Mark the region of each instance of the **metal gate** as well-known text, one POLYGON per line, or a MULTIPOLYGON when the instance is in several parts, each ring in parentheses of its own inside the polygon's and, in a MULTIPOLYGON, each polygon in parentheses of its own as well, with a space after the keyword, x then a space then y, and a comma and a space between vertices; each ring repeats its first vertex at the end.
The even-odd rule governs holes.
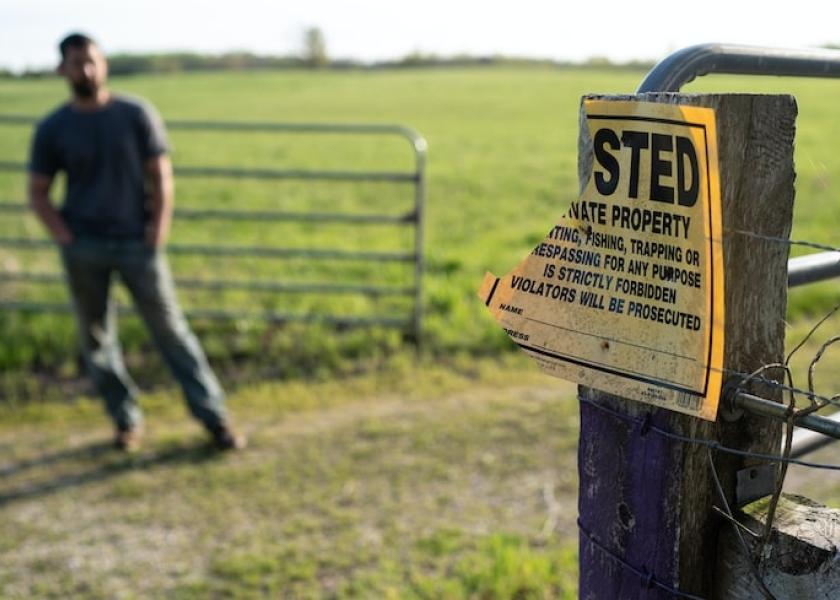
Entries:
MULTIPOLYGON (((670 55, 658 63, 647 75, 638 88, 637 93, 656 92, 678 92, 682 86, 701 76, 714 73, 725 74, 762 75, 825 78, 840 78, 840 53, 831 51, 781 49, 724 44, 703 44, 685 48, 670 55)), ((789 259, 788 286, 792 287, 826 280, 840 275, 840 252, 832 250, 789 259)), ((802 456, 840 437, 840 411, 828 417, 809 417, 810 421, 802 420, 795 432, 791 454, 794 458, 802 456)), ((747 408, 774 418, 784 419, 784 408, 780 405, 754 398, 754 404, 747 408)))
MULTIPOLYGON (((175 166, 176 179, 228 179, 240 181, 367 182, 387 182, 407 191, 407 209, 399 212, 381 210, 372 212, 268 209, 240 210, 194 206, 175 209, 175 221, 219 221, 231 224, 247 222, 262 226, 280 223, 297 223, 304 227, 335 225, 351 227, 372 225, 409 230, 411 237, 402 248, 370 249, 363 247, 350 250, 319 246, 295 247, 262 244, 190 243, 171 243, 166 249, 174 256, 231 257, 246 259, 294 259, 323 262, 349 262, 367 265, 368 274, 373 273, 383 264, 406 264, 406 283, 400 285, 353 281, 315 281, 297 282, 286 279, 262 278, 233 279, 217 276, 212 278, 185 276, 175 269, 177 286, 184 289, 227 290, 279 295, 362 296, 375 299, 391 296, 406 297, 412 302, 407 314, 381 314, 377 311, 361 314, 337 314, 329 312, 284 312, 273 310, 226 309, 213 306, 199 306, 186 311, 188 316, 214 320, 258 319, 274 323, 293 322, 317 322, 340 327, 369 326, 374 325, 399 328, 419 342, 422 328, 423 220, 426 190, 425 184, 426 140, 410 127, 386 124, 345 124, 173 121, 166 124, 169 131, 212 132, 227 135, 261 132, 274 135, 297 134, 312 136, 331 134, 354 139, 359 136, 396 137, 407 142, 412 153, 413 168, 409 170, 305 169, 246 168, 222 166, 175 166)), ((61 273, 9 266, 9 259, 0 262, 0 281, 5 289, 0 294, 0 308, 28 312, 69 311, 69 303, 31 299, 26 292, 34 286, 55 285, 63 281, 61 273)), ((7 225, 0 234, 0 252, 26 253, 52 251, 55 245, 41 232, 9 225, 9 220, 28 211, 27 204, 17 198, 0 198, 0 212, 6 216, 7 225)), ((30 116, 0 115, 0 126, 32 128, 37 119, 30 116)), ((24 173, 25 163, 0 159, 0 172, 24 173)))

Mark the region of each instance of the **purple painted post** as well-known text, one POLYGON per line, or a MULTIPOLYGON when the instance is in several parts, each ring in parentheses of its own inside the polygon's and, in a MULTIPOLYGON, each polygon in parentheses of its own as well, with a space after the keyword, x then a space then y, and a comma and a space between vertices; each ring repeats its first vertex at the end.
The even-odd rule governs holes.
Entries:
MULTIPOLYGON (((679 448, 666 438, 641 429, 645 423, 635 426, 592 405, 581 402, 581 441, 579 447, 580 492, 579 496, 580 548, 580 598, 665 599, 673 596, 654 584, 654 580, 670 587, 674 587, 676 567, 673 541, 677 537, 678 515, 675 510, 665 510, 676 498, 678 466, 673 461, 680 456, 679 448), (602 476, 603 464, 623 465, 627 467, 615 471, 616 478, 610 480, 602 476), (641 575, 622 565, 621 560, 637 568, 641 575)), ((589 399, 599 395, 581 387, 582 398, 589 399)), ((652 415, 650 424, 664 426, 662 416, 652 415)))

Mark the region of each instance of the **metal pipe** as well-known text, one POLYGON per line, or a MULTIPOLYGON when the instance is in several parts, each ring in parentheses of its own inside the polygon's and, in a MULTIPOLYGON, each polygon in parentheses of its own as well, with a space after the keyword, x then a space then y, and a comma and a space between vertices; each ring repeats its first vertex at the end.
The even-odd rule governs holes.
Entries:
MULTIPOLYGON (((189 289, 218 290, 237 290, 261 292, 300 294, 312 293, 333 294, 356 294, 376 297, 385 296, 414 296, 416 291, 413 287, 311 282, 313 283, 286 283, 270 281, 220 280, 210 279, 190 279, 176 278, 175 282, 177 286, 189 289)), ((57 273, 5 272, 0 272, 0 282, 15 282, 51 285, 65 284, 65 277, 57 273)))
MULTIPOLYGON (((236 256, 249 256, 269 258, 304 258, 316 260, 338 260, 380 262, 410 262, 415 260, 414 253, 386 252, 367 252, 332 250, 326 250, 318 248, 287 248, 252 246, 219 246, 195 244, 169 244, 166 249, 170 254, 191 255, 236 256)), ((26 249, 55 248, 55 243, 46 239, 16 238, 0 237, 0 246, 5 246, 26 249)))
POLYGON ((415 217, 414 226, 414 282, 415 296, 413 320, 414 340, 418 350, 421 345, 423 313, 422 292, 422 282, 424 270, 424 257, 423 252, 425 227, 424 222, 426 195, 425 168, 426 164, 426 155, 425 150, 418 154, 416 166, 418 175, 414 191, 414 211, 415 217))
POLYGON ((687 47, 671 54, 654 66, 639 86, 638 93, 653 92, 678 92, 682 86, 692 81, 697 77, 713 73, 805 77, 840 78, 840 52, 827 50, 803 49, 784 49, 730 44, 708 43, 687 47))
POLYGON ((327 180, 338 181, 373 181, 406 182, 413 183, 416 179, 416 174, 412 172, 364 171, 338 171, 322 170, 288 169, 284 170, 263 168, 259 169, 228 168, 193 166, 174 167, 174 174, 179 177, 211 177, 234 178, 263 179, 327 180))
MULTIPOLYGON (((187 208, 180 207, 175 209, 174 215, 177 219, 196 220, 208 220, 259 221, 336 223, 412 225, 416 220, 417 216, 414 211, 401 214, 377 214, 331 213, 315 212, 311 213, 264 210, 251 210, 247 211, 223 209, 209 209, 187 208)), ((19 202, 0 202, 0 212, 11 213, 25 213, 31 210, 28 204, 19 202)))
MULTIPOLYGON (((730 396, 730 400, 735 407, 751 413, 783 421, 787 420, 788 412, 787 406, 741 391, 734 391, 730 396)), ((840 421, 812 414, 797 418, 794 422, 795 426, 817 432, 835 439, 840 439, 840 421)))
POLYGON ((790 259, 788 263, 788 287, 793 287, 821 281, 840 276, 840 252, 820 252, 790 259))
MULTIPOLYGON (((178 130, 244 131, 261 132, 266 131, 279 132, 302 133, 343 134, 391 134, 398 135, 407 139, 417 148, 425 152, 426 144, 425 139, 415 130, 407 126, 390 124, 362 123, 294 123, 269 122, 206 121, 196 120, 167 120, 165 124, 167 129, 178 130)), ((0 114, 0 123, 12 125, 33 125, 40 119, 30 115, 0 114)))
POLYGON ((257 210, 253 211, 239 211, 220 209, 205 209, 182 208, 174 210, 176 219, 204 220, 261 221, 335 223, 370 224, 394 224, 401 225, 412 224, 417 217, 414 212, 393 215, 383 214, 324 213, 318 212, 311 213, 257 210))
MULTIPOLYGON (((683 86, 698 77, 712 73, 827 78, 840 78, 840 52, 826 50, 782 49, 726 44, 702 44, 685 48, 671 54, 654 66, 638 87, 637 93, 660 92, 678 92, 683 86)), ((790 259, 788 265, 788 287, 794 287, 840 276, 840 252, 823 252, 790 259)), ((797 429, 794 434, 792 456, 799 457, 835 439, 840 439, 840 413, 827 418, 811 414, 797 420, 795 425, 808 431, 797 429)), ((788 411, 784 406, 743 392, 732 395, 732 404, 747 411, 778 419, 785 419, 788 411)))
MULTIPOLYGON (((253 122, 182 120, 166 121, 166 128, 173 130, 239 131, 261 132, 265 131, 297 133, 342 134, 390 134, 402 137, 410 143, 415 154, 416 174, 421 173, 428 147, 426 140, 415 130, 407 126, 390 124, 370 124, 302 123, 253 122)), ((19 125, 34 125, 39 118, 29 115, 8 115, 0 115, 0 124, 19 125)))
MULTIPOLYGON (((255 169, 194 166, 176 166, 173 171, 177 177, 198 178, 220 177, 225 178, 266 179, 310 180, 400 182, 415 183, 418 175, 414 172, 380 171, 353 171, 261 168, 255 169)), ((25 163, 10 161, 0 161, 0 171, 25 171, 27 167, 25 163)))
MULTIPOLYGON (((809 49, 785 49, 731 44, 707 43, 687 47, 672 53, 654 66, 638 87, 637 93, 660 92, 678 92, 683 86, 698 77, 712 73, 827 78, 840 78, 840 51, 809 49)), ((840 253, 816 253, 789 261, 789 287, 820 281, 840 276, 840 253)))
MULTIPOLYGON (((411 325, 411 320, 403 317, 379 316, 290 313, 227 310, 223 309, 193 309, 185 311, 186 318, 218 321, 237 320, 261 320, 279 324, 289 322, 320 323, 342 327, 364 327, 374 325, 378 325, 386 327, 405 328, 411 325)), ((71 312, 72 304, 65 303, 0 301, 0 308, 24 312, 71 312)), ((131 306, 119 305, 118 309, 120 313, 136 314, 136 309, 131 306)))
MULTIPOLYGON (((791 458, 799 458, 835 441, 835 439, 817 432, 804 429, 795 429, 793 436, 791 454, 791 458)), ((840 423, 840 411, 824 418, 835 422, 840 423)))

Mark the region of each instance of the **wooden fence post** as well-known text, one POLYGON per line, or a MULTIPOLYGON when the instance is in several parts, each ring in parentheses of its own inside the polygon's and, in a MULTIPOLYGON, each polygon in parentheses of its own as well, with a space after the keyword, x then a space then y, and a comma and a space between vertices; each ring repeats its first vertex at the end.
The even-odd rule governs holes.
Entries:
MULTIPOLYGON (((840 556, 837 549, 840 545, 840 510, 832 509, 798 496, 783 494, 775 515, 770 556, 762 563, 761 576, 769 591, 779 599, 834 599, 840 597, 840 556)), ((722 600, 764 600, 765 596, 750 571, 752 567, 733 531, 729 528, 724 530, 720 536, 715 598, 722 600)), ((745 526, 756 532, 762 531, 766 521, 767 501, 757 501, 747 507, 741 519, 745 526)), ((758 554, 760 541, 750 536, 744 536, 752 554, 758 554)))
MULTIPOLYGON (((707 447, 670 439, 639 425, 638 421, 681 435, 718 441, 722 445, 754 452, 778 452, 781 426, 765 418, 746 415, 731 423, 720 417, 713 423, 581 387, 580 396, 610 410, 581 401, 581 429, 579 447, 580 597, 589 600, 612 600, 673 598, 667 587, 705 598, 713 597, 718 536, 724 522, 712 508, 721 505, 711 475, 707 447)), ((741 233, 746 232, 786 239, 790 231, 794 190, 793 148, 796 102, 788 95, 694 95, 654 93, 635 96, 592 96, 599 99, 640 100, 715 108, 717 121, 725 266, 725 369, 745 373, 783 359, 788 247, 741 233)), ((713 451, 718 474, 729 502, 733 502, 736 470, 757 462, 713 451)), ((592 145, 582 107, 579 147, 579 174, 583 190, 592 170, 592 145)))

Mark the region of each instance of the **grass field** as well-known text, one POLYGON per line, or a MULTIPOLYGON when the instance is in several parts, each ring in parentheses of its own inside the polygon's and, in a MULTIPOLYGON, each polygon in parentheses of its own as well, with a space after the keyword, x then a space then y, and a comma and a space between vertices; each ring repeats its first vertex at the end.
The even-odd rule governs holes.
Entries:
MULTIPOLYGON (((418 129, 429 141, 427 224, 425 240, 426 272, 424 291, 426 349, 437 354, 454 351, 495 352, 509 345, 475 300, 474 291, 486 269, 505 273, 543 235, 577 192, 576 157, 577 114, 580 95, 590 92, 632 92, 643 73, 578 70, 479 68, 359 72, 226 73, 148 76, 113 80, 112 88, 150 98, 168 120, 182 119, 402 123, 418 129)), ((793 238, 838 245, 832 226, 840 217, 840 203, 835 201, 840 159, 830 144, 840 136, 840 122, 832 116, 840 81, 717 77, 699 79, 685 91, 793 92, 800 106, 796 151, 797 193, 793 238)), ((405 143, 368 138, 356 142, 340 137, 204 134, 179 131, 172 134, 176 167, 197 164, 290 168, 411 168, 411 155, 405 143)), ((389 184, 270 183, 181 179, 178 183, 178 204, 191 207, 262 208, 401 212, 411 205, 410 190, 389 184)), ((411 234, 406 228, 280 225, 182 221, 176 224, 172 239, 179 242, 387 249, 411 247, 411 234)), ((410 270, 387 265, 329 264, 300 261, 230 260, 173 257, 176 273, 237 279, 255 278, 282 281, 375 281, 398 285, 410 284, 410 270)), ((400 344, 398 336, 383 331, 346 343, 331 332, 316 337, 326 346, 315 350, 283 330, 266 335, 259 323, 239 322, 206 334, 211 352, 219 362, 235 354, 270 357, 284 363, 284 356, 314 352, 342 355, 389 353, 400 344)), ((407 314, 407 301, 396 298, 372 300, 361 297, 275 296, 237 292, 188 293, 180 291, 189 306, 233 306, 302 312, 331 310, 346 313, 407 314)), ((2 326, 19 341, 0 356, 2 366, 67 364, 72 328, 66 318, 23 318, 5 314, 2 326)), ((65 99, 61 80, 11 81, 0 81, 0 113, 40 115, 65 99)), ((792 292, 790 319, 818 312, 833 304, 837 294, 829 284, 792 292)), ((8 270, 55 271, 53 254, 3 251, 3 263, 8 270)), ((7 125, 0 139, 0 160, 25 160, 30 128, 7 125)), ((5 218, 0 232, 42 236, 33 218, 5 218)), ((23 198, 23 177, 4 175, 0 177, 0 198, 23 198)), ((139 328, 128 323, 125 336, 129 351, 144 347, 139 328)), ((52 299, 64 297, 60 285, 34 292, 52 299)), ((6 282, 3 295, 17 297, 26 292, 6 282)))
MULTIPOLYGON (((0 314, 0 385, 0 596, 116 598, 155 597, 576 598, 576 471, 577 409, 572 386, 545 377, 512 347, 474 296, 484 271, 506 272, 538 241, 577 193, 576 141, 579 97, 587 92, 624 93, 634 90, 643 73, 574 70, 479 68, 364 72, 304 72, 165 75, 113 80, 114 89, 146 96, 171 120, 186 119, 404 123, 418 129, 429 141, 424 348, 418 361, 395 331, 337 332, 325 327, 263 328, 259 323, 195 324, 230 391, 230 405, 254 445, 241 455, 218 457, 206 449, 197 427, 186 419, 175 390, 158 384, 159 365, 140 326, 128 318, 122 324, 130 368, 147 388, 148 444, 132 458, 105 449, 110 432, 97 402, 83 394, 70 403, 51 376, 73 374, 73 328, 68 316, 0 314)), ((831 146, 840 133, 833 112, 840 82, 713 77, 693 83, 687 90, 795 93, 800 107, 796 153, 798 177, 793 237, 838 246, 840 156, 831 146)), ((359 147, 342 138, 197 135, 173 131, 175 167, 200 164, 302 168, 410 168, 410 155, 403 144, 364 139, 359 147)), ((411 199, 396 185, 270 184, 183 180, 177 181, 179 206, 289 209, 404 210, 411 199)), ((293 227, 180 221, 172 234, 176 242, 387 248, 412 244, 406 230, 293 227)), ((203 261, 171 257, 177 273, 190 276, 311 281, 358 280, 398 284, 408 282, 406 270, 274 261, 203 261)), ((184 303, 299 310, 400 313, 408 306, 391 299, 243 296, 236 293, 193 295, 181 289, 184 303)), ((41 114, 65 98, 61 81, 0 81, 0 113, 41 114)), ((790 292, 789 345, 797 341, 820 314, 839 300, 833 283, 790 292)), ((789 489, 835 505, 840 503, 840 482, 793 469, 789 489)), ((56 271, 53 255, 0 251, 0 263, 6 271, 56 271)), ((28 127, 3 127, 0 160, 25 160, 28 127)), ((818 368, 818 392, 840 388, 838 361, 832 352, 818 368)), ((2 216, 0 235, 43 235, 34 219, 2 216)), ((837 330, 840 320, 834 317, 795 360, 800 379, 820 341, 837 330)), ((0 174, 0 200, 23 199, 23 178, 0 174)), ((0 297, 32 293, 2 282, 0 297)), ((42 289, 40 299, 63 299, 61 287, 42 289)), ((814 459, 835 462, 832 448, 814 459)))
MULTIPOLYGON (((396 360, 380 372, 322 381, 270 381, 238 387, 228 401, 252 446, 241 454, 223 457, 209 450, 197 426, 189 421, 174 390, 159 390, 143 397, 148 435, 142 451, 129 457, 107 449, 110 431, 98 402, 90 398, 0 407, 0 598, 342 598, 553 599, 577 597, 577 406, 572 385, 543 376, 522 354, 496 359, 463 357, 436 364, 396 360)), ((785 490, 840 507, 840 479, 794 466, 785 490)), ((836 359, 818 372, 818 384, 837 389, 836 359)), ((830 446, 808 459, 836 463, 836 447, 830 446)), ((817 345, 812 342, 795 365, 800 370, 817 345)))
POLYGON ((547 382, 519 356, 505 361, 456 361, 446 367, 395 362, 386 373, 319 383, 263 383, 233 393, 229 403, 251 438, 251 448, 236 456, 220 456, 207 449, 197 427, 186 419, 175 394, 162 392, 145 398, 149 437, 141 453, 128 457, 107 451, 108 428, 97 403, 85 400, 71 406, 30 404, 25 410, 0 411, 0 594, 4 598, 324 598, 576 598, 576 408, 570 384, 547 382))

